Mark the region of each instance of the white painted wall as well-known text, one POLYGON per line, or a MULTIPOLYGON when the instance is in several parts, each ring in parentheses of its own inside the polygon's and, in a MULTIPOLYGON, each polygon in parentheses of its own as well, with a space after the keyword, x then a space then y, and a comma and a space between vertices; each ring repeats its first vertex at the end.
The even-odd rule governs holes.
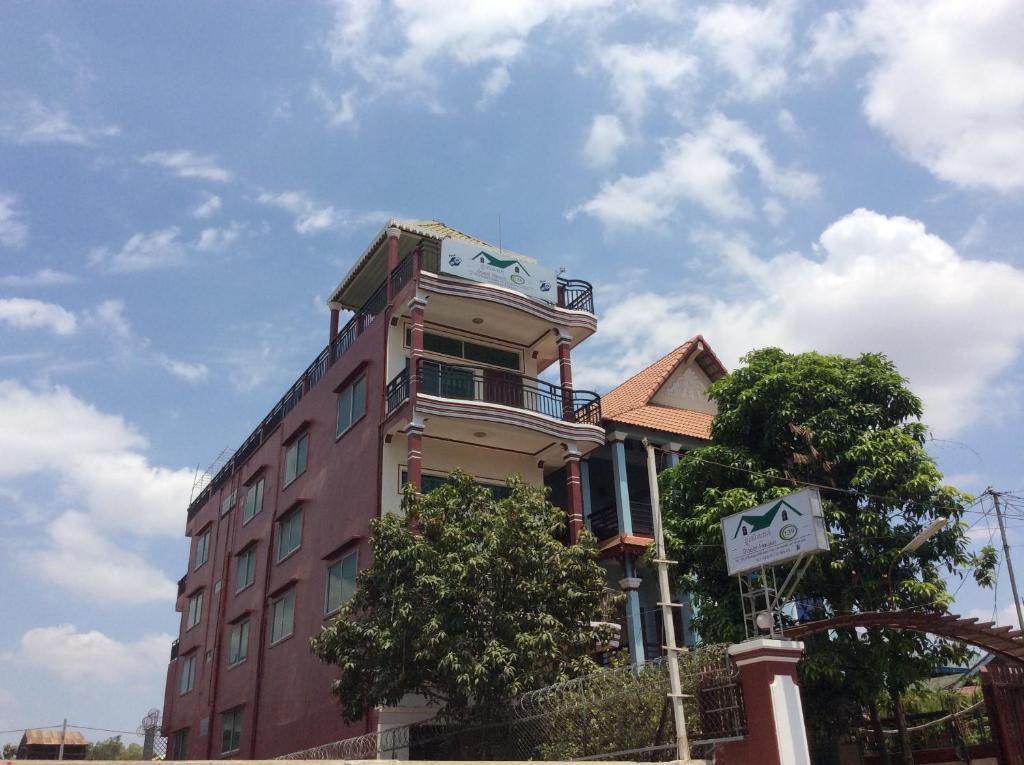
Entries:
POLYGON ((718 413, 716 403, 708 399, 706 391, 711 381, 699 366, 691 361, 685 365, 681 365, 665 382, 651 400, 651 404, 675 408, 682 408, 714 415, 718 413))

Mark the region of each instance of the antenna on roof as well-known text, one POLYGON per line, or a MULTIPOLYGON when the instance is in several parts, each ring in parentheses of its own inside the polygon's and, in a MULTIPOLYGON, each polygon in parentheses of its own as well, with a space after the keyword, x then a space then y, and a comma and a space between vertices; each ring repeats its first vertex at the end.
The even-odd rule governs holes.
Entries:
POLYGON ((498 217, 498 238, 499 254, 500 258, 503 254, 502 245, 502 232, 501 215, 499 212, 498 217))

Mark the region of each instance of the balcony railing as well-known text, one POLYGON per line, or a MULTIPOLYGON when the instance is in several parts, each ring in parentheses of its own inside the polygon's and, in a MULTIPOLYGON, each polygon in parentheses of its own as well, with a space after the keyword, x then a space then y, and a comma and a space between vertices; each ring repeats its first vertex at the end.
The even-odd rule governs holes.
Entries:
POLYGON ((580 310, 594 314, 593 288, 590 283, 582 280, 572 280, 558 277, 558 306, 572 310, 580 310))
MULTIPOLYGON (((578 390, 565 390, 560 386, 541 380, 502 370, 449 364, 421 358, 418 365, 418 389, 421 393, 446 398, 500 404, 576 423, 600 425, 601 420, 600 397, 594 392, 578 390)), ((389 384, 387 390, 388 414, 394 411, 409 395, 407 370, 402 370, 389 384)))
MULTIPOLYGON (((598 541, 615 537, 620 533, 618 522, 616 505, 612 503, 593 510, 591 514, 591 530, 598 541)), ((653 517, 650 502, 630 501, 630 508, 633 534, 641 536, 653 536, 653 517)))
POLYGON ((177 659, 179 652, 179 640, 175 639, 171 644, 170 653, 170 661, 177 659))
POLYGON ((187 574, 179 579, 177 583, 177 597, 184 595, 186 587, 187 574))

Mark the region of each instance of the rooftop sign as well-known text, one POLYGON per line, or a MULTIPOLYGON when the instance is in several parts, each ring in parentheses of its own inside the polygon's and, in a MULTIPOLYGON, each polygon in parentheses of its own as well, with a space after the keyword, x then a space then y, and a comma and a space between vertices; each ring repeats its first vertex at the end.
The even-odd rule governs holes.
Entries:
POLYGON ((830 550, 818 490, 806 489, 768 502, 748 510, 725 517, 721 522, 729 575, 746 573, 764 566, 772 566, 791 561, 801 556, 830 550))
POLYGON ((509 288, 537 299, 552 302, 557 302, 556 275, 552 270, 541 267, 525 257, 450 237, 444 237, 441 247, 440 271, 474 281, 509 288))

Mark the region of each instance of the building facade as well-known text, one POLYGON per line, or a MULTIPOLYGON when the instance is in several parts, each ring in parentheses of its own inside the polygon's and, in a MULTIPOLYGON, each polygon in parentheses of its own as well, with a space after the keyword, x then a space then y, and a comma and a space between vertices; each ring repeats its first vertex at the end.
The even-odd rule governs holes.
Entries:
POLYGON ((599 538, 611 584, 628 592, 624 638, 636 662, 660 650, 658 600, 644 580, 640 557, 650 540, 647 483, 638 476, 637 438, 649 437, 670 454, 707 440, 711 415, 704 389, 725 370, 698 337, 610 393, 611 409, 595 394, 572 386, 572 350, 597 330, 591 285, 558 277, 530 258, 501 250, 435 221, 391 221, 374 239, 330 297, 329 344, 191 502, 185 524, 192 546, 188 571, 179 581, 177 603, 182 623, 168 668, 162 729, 172 759, 267 758, 374 731, 378 726, 410 721, 396 710, 373 710, 356 724, 343 723, 330 687, 334 674, 311 655, 309 641, 352 595, 356 573, 369 564, 368 527, 372 518, 400 511, 401 488, 407 481, 428 492, 457 466, 500 492, 509 473, 551 488, 552 501, 566 509, 569 544, 589 525, 599 538), (341 311, 352 311, 352 318, 339 327, 341 311))

